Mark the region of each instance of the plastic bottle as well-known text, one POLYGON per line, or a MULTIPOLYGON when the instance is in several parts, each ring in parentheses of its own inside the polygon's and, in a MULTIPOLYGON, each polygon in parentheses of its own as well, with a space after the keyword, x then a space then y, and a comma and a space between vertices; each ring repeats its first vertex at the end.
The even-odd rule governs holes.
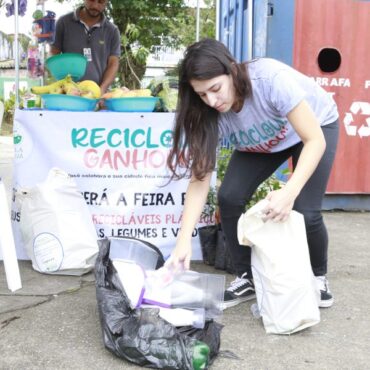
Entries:
POLYGON ((209 346, 205 343, 200 341, 197 341, 193 349, 193 369, 196 370, 201 370, 206 369, 209 361, 209 354, 210 350, 209 346))

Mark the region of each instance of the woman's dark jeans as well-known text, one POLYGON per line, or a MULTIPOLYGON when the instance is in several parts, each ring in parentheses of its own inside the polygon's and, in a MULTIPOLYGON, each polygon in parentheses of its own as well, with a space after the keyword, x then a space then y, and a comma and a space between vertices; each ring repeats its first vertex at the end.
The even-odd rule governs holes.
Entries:
MULTIPOLYGON (((251 277, 251 248, 239 245, 237 237, 237 223, 240 216, 245 210, 245 206, 259 185, 273 174, 279 166, 291 157, 294 170, 303 146, 301 142, 294 146, 283 151, 275 153, 257 153, 234 151, 232 155, 223 181, 219 190, 218 197, 221 219, 221 224, 229 247, 232 260, 238 277, 245 272, 251 277)), ((295 201, 293 209, 304 215, 311 265, 315 276, 325 275, 327 271, 328 249, 328 234, 321 213, 322 201, 324 196, 335 155, 339 132, 338 121, 322 127, 326 142, 326 150, 315 171, 303 188, 295 201)))

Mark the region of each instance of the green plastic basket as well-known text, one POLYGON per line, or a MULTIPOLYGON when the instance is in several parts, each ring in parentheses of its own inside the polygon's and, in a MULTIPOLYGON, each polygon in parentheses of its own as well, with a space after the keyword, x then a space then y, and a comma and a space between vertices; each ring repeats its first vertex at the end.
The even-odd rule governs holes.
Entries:
POLYGON ((99 99, 93 99, 77 96, 72 95, 56 94, 43 94, 41 96, 43 100, 43 104, 45 109, 49 110, 78 111, 94 111, 96 106, 99 99))
POLYGON ((87 66, 87 58, 81 54, 75 53, 61 53, 48 58, 46 61, 46 65, 53 77, 57 80, 64 79, 69 73, 74 81, 78 81, 82 78, 85 73, 87 66))
POLYGON ((153 112, 157 102, 160 100, 156 97, 121 97, 117 98, 106 99, 105 104, 108 110, 120 112, 153 112))

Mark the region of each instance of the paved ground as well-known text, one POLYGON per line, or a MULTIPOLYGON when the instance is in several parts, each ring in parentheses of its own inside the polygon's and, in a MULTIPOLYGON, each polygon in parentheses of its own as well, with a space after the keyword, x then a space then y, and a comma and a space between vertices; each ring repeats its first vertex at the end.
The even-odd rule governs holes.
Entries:
MULTIPOLYGON (((240 358, 232 359, 220 356, 210 368, 215 370, 268 369, 347 369, 364 370, 370 368, 370 295, 368 291, 370 284, 370 213, 352 212, 326 212, 324 216, 330 233, 330 272, 328 276, 336 299, 333 308, 321 310, 321 322, 316 326, 291 336, 267 335, 260 320, 254 318, 250 311, 251 302, 226 310, 220 322, 223 324, 221 350, 230 350, 240 358)), ((12 294, 7 288, 3 263, 0 261, 0 369, 48 369, 52 370, 63 369, 125 369, 132 370, 140 368, 116 357, 104 348, 96 304, 94 278, 93 273, 80 277, 43 275, 33 270, 29 261, 19 261, 23 288, 12 294)), ((0 137, 0 175, 8 187, 11 182, 11 141, 0 137)), ((193 263, 193 269, 203 272, 224 273, 199 263, 193 263)), ((226 273, 227 282, 234 277, 226 273)))

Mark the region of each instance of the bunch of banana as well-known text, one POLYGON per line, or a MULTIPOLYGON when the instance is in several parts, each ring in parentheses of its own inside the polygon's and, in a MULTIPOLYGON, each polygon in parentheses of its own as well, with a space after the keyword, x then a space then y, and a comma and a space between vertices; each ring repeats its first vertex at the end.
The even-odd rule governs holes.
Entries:
POLYGON ((149 89, 140 89, 130 90, 125 87, 121 87, 123 88, 116 88, 104 94, 103 94, 102 98, 108 99, 112 98, 131 97, 150 97, 151 95, 151 90, 149 89))
POLYGON ((123 97, 147 97, 151 96, 151 90, 149 89, 138 89, 134 90, 130 90, 124 93, 123 97))
POLYGON ((129 89, 125 87, 120 87, 118 88, 114 88, 113 90, 109 91, 102 95, 102 98, 106 99, 117 98, 122 97, 125 92, 129 91, 129 89))
POLYGON ((82 81, 77 84, 79 88, 81 91, 81 96, 83 96, 97 99, 101 97, 101 90, 99 85, 93 81, 91 80, 85 80, 83 81, 82 81))
POLYGON ((44 86, 35 86, 31 88, 32 93, 37 94, 64 94, 69 95, 80 96, 88 98, 98 99, 101 95, 101 91, 99 86, 93 81, 89 80, 85 80, 78 83, 73 81, 70 75, 67 75, 64 79, 60 80, 48 85, 44 86))
POLYGON ((71 82, 73 82, 71 77, 69 75, 65 78, 57 81, 51 84, 43 86, 35 86, 31 87, 31 92, 35 94, 63 94, 64 92, 64 87, 71 82))

